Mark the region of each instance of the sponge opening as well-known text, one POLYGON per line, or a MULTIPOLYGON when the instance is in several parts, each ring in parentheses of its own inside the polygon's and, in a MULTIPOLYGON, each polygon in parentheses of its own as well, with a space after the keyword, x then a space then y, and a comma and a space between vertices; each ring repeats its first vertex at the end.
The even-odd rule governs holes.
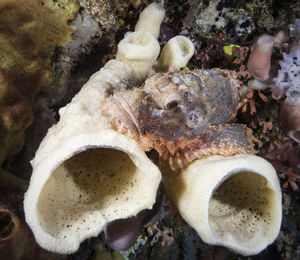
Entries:
POLYGON ((209 202, 209 223, 216 237, 226 243, 234 244, 239 247, 256 248, 261 246, 266 243, 271 243, 275 233, 277 232, 280 214, 280 210, 278 207, 280 200, 275 191, 269 186, 266 178, 256 173, 247 171, 239 171, 224 181, 215 191, 209 202))
POLYGON ((148 192, 147 188, 141 188, 141 186, 148 187, 149 180, 141 170, 137 167, 126 153, 118 150, 107 148, 92 148, 76 154, 65 161, 55 169, 45 184, 38 200, 37 208, 39 221, 42 228, 45 232, 56 238, 63 239, 68 239, 76 233, 80 238, 85 233, 93 234, 102 227, 108 221, 129 216, 131 212, 136 212, 139 207, 139 202, 145 200, 148 192))
POLYGON ((179 45, 182 52, 182 56, 184 56, 184 57, 189 55, 193 55, 193 51, 191 47, 191 44, 186 38, 182 37, 177 37, 177 41, 179 45))
POLYGON ((128 43, 133 44, 145 46, 147 45, 153 40, 148 33, 143 32, 139 32, 139 33, 132 34, 128 36, 128 43))

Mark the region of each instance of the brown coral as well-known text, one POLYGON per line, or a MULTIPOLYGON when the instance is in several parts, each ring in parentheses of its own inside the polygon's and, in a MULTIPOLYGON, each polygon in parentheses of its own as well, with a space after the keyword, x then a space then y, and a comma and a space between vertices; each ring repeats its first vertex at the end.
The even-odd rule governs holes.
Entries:
POLYGON ((238 93, 239 85, 232 77, 229 71, 217 70, 197 70, 190 72, 177 72, 156 74, 147 80, 141 89, 116 93, 106 100, 102 108, 108 113, 118 130, 139 141, 142 147, 146 150, 153 148, 159 152, 161 162, 167 163, 173 171, 184 167, 195 159, 214 154, 229 156, 239 153, 254 153, 252 132, 246 127, 238 124, 227 124, 232 121, 236 114, 239 98, 238 93))

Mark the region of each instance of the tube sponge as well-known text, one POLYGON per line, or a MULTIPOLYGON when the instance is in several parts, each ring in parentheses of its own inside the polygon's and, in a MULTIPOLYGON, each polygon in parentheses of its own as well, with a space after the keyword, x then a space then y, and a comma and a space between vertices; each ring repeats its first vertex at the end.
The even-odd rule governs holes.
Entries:
POLYGON ((142 31, 147 31, 151 33, 157 39, 158 39, 160 32, 160 26, 164 18, 165 12, 164 8, 160 6, 160 5, 156 3, 152 3, 146 8, 141 13, 138 21, 135 27, 135 32, 142 31))
POLYGON ((265 160, 259 157, 252 155, 245 154, 225 157, 216 155, 195 161, 179 173, 169 173, 164 176, 164 184, 168 196, 178 208, 181 215, 198 233, 203 240, 210 244, 225 246, 242 255, 253 255, 258 253, 275 240, 280 230, 281 218, 281 192, 276 172, 271 165, 265 160))
POLYGON ((140 80, 144 80, 148 75, 152 67, 158 56, 160 51, 160 47, 158 42, 150 32, 142 31, 132 33, 121 41, 118 45, 117 60, 122 61, 127 64, 131 67, 133 71, 135 76, 140 80))
POLYGON ((252 47, 252 50, 250 55, 249 58, 247 66, 250 73, 257 79, 261 81, 265 81, 269 79, 270 75, 271 65, 271 57, 273 49, 274 44, 275 44, 273 36, 268 35, 264 35, 260 36, 256 41, 252 47))
POLYGON ((284 133, 298 143, 300 143, 300 104, 297 104, 291 103, 287 98, 281 105, 279 120, 280 120, 280 124, 284 133))
POLYGON ((179 69, 187 65, 188 62, 193 55, 195 49, 193 44, 191 40, 184 36, 175 36, 169 40, 162 50, 162 51, 159 58, 157 66, 158 66, 159 70, 166 72, 171 65, 175 66, 176 69, 179 69))
POLYGON ((147 157, 136 142, 113 130, 109 122, 101 112, 99 106, 103 99, 115 91, 125 89, 134 78, 130 67, 119 61, 111 60, 99 72, 95 73, 68 105, 60 110, 61 117, 59 122, 51 128, 41 144, 32 163, 33 171, 29 188, 25 195, 24 206, 26 220, 33 232, 37 241, 41 247, 57 253, 66 254, 77 251, 80 243, 85 239, 92 236, 97 236, 106 226, 109 222, 122 218, 126 218, 137 215, 140 211, 151 208, 155 201, 157 189, 161 179, 160 171, 147 157))

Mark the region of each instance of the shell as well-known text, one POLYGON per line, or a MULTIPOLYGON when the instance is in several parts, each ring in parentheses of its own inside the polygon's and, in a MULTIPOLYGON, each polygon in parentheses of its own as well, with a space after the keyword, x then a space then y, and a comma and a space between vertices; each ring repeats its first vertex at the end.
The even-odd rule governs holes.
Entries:
POLYGON ((171 169, 175 171, 184 167, 194 160, 206 156, 215 154, 227 156, 239 153, 255 153, 252 132, 246 126, 237 124, 229 124, 236 116, 239 99, 239 84, 232 76, 231 71, 221 70, 197 70, 189 72, 179 71, 168 73, 158 73, 146 80, 145 85, 140 89, 135 89, 117 93, 110 97, 102 104, 102 108, 110 117, 116 129, 131 138, 138 140, 144 150, 155 149, 159 152, 161 162, 169 165, 171 169))

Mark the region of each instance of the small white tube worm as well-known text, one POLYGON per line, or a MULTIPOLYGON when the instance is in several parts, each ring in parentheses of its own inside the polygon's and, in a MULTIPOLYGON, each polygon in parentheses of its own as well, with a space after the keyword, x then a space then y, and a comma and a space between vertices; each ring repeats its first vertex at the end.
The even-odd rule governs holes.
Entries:
POLYGON ((142 31, 132 33, 125 38, 118 44, 117 59, 118 60, 122 61, 127 64, 131 67, 135 76, 141 81, 145 79, 148 76, 151 69, 159 54, 160 50, 160 46, 157 40, 150 32, 142 31))
POLYGON ((164 72, 168 71, 168 70, 171 65, 178 69, 185 67, 194 53, 195 49, 193 44, 191 40, 184 36, 176 36, 172 38, 171 38, 163 48, 159 58, 156 66, 157 70, 164 71, 164 72))
POLYGON ((126 218, 137 215, 140 211, 151 208, 155 201, 157 189, 161 179, 160 171, 147 157, 135 141, 113 130, 108 120, 101 112, 100 105, 105 98, 115 91, 125 90, 135 78, 129 66, 119 61, 113 60, 107 63, 99 72, 95 73, 68 105, 60 110, 60 121, 50 129, 41 144, 32 162, 33 171, 28 190, 25 194, 24 207, 26 221, 32 230, 36 239, 40 246, 47 250, 62 254, 68 254, 77 251, 81 242, 87 238, 98 235, 106 226, 111 221, 122 218, 126 218))
POLYGON ((178 173, 169 173, 164 176, 164 185, 168 196, 173 202, 186 222, 195 229, 204 242, 211 244, 225 246, 238 253, 244 255, 255 255, 264 249, 275 240, 280 230, 282 214, 281 197, 281 190, 276 172, 270 163, 263 159, 254 155, 243 154, 225 157, 217 155, 194 161, 187 167, 178 173))
POLYGON ((139 19, 135 27, 135 32, 142 31, 147 31, 151 33, 157 39, 158 39, 160 32, 160 26, 164 18, 165 14, 165 9, 162 7, 157 3, 152 3, 142 11, 139 17, 139 19))

